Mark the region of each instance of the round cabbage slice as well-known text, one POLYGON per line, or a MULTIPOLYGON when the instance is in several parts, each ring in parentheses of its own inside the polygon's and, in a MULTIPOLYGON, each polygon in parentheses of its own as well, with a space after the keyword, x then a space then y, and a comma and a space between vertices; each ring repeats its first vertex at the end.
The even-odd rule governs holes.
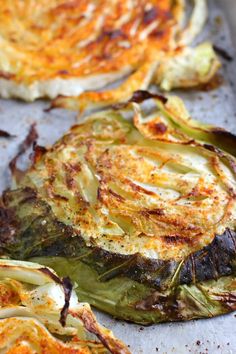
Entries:
POLYGON ((32 259, 52 267, 61 275, 69 275, 78 285, 77 291, 80 299, 120 318, 142 323, 183 320, 215 316, 235 310, 236 224, 236 139, 234 135, 222 129, 203 124, 191 119, 182 101, 175 97, 165 97, 153 95, 145 91, 137 91, 128 103, 115 106, 112 110, 101 111, 88 117, 77 125, 48 150, 36 146, 33 166, 27 171, 16 175, 16 189, 3 193, 0 244, 2 254, 18 259, 32 259), (152 104, 142 102, 153 98, 152 104))

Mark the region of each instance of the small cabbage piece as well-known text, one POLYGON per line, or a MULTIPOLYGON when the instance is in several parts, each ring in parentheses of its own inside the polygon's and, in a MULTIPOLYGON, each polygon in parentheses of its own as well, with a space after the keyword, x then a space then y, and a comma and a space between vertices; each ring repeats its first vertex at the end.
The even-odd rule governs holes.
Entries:
POLYGON ((219 68, 220 64, 216 57, 215 53, 211 44, 206 42, 194 48, 186 47, 181 50, 176 54, 172 56, 167 57, 159 66, 156 73, 156 81, 160 86, 162 90, 169 91, 174 88, 194 87, 209 82, 219 68))
POLYGON ((82 353, 129 353, 125 345, 114 337, 112 332, 99 325, 88 304, 79 302, 70 282, 69 278, 60 279, 53 270, 35 263, 0 259, 0 351, 6 353, 23 353, 25 348, 26 353, 69 353, 77 354, 82 353), (58 336, 66 340, 58 340, 58 336))

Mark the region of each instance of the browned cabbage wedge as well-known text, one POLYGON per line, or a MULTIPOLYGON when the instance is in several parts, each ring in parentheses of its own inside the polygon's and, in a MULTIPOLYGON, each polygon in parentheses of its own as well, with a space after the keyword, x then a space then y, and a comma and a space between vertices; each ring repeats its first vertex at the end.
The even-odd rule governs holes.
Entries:
POLYGON ((35 348, 37 348, 37 353, 69 353, 73 354, 92 353, 129 353, 128 349, 117 339, 113 336, 112 332, 99 325, 88 304, 79 302, 70 282, 69 278, 60 279, 52 269, 43 266, 35 263, 9 260, 0 260, 0 351, 6 353, 35 353, 35 348), (61 335, 61 338, 66 338, 65 343, 53 335, 61 335))
POLYGON ((182 102, 175 97, 167 98, 140 91, 134 94, 130 102, 117 106, 112 110, 96 113, 72 128, 67 134, 48 150, 36 149, 33 166, 15 183, 18 189, 4 192, 2 199, 0 245, 2 253, 17 259, 32 259, 52 267, 61 275, 69 274, 79 286, 76 290, 80 298, 117 317, 140 323, 148 323, 210 317, 235 310, 236 228, 236 183, 235 136, 223 130, 199 123, 190 118, 182 102), (142 101, 153 98, 153 105, 143 106, 142 101), (131 117, 131 122, 123 117, 131 117))
MULTIPOLYGON (((193 49, 189 47, 206 23, 208 13, 206 0, 196 0, 192 2, 184 0, 154 0, 150 2, 139 0, 118 0, 97 2, 93 0, 71 2, 58 0, 51 1, 35 0, 20 2, 16 0, 5 0, 2 4, 0 11, 0 95, 5 98, 15 97, 28 101, 43 97, 55 98, 60 95, 76 97, 80 96, 80 110, 96 103, 101 106, 120 101, 132 94, 131 90, 147 89, 150 83, 160 85, 162 89, 169 90, 175 87, 193 87, 210 80, 219 68, 219 62, 210 44, 205 44, 205 51, 201 46, 193 49), (108 90, 108 84, 119 85, 116 89, 108 90), (125 80, 120 86, 120 80, 125 80)), ((71 100, 55 100, 54 105, 71 105, 71 100)), ((74 104, 78 105, 77 99, 74 104)))

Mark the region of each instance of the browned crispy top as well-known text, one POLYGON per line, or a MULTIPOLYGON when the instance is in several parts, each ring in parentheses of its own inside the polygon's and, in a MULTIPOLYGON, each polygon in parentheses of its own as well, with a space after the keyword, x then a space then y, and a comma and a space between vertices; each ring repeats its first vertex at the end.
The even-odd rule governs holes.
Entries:
POLYGON ((8 72, 17 82, 31 82, 36 80, 60 77, 84 77, 95 74, 116 72, 125 69, 131 71, 144 62, 158 55, 160 50, 169 50, 173 44, 175 30, 181 9, 172 0, 152 0, 148 1, 140 0, 102 0, 98 1, 92 0, 29 0, 25 1, 11 0, 5 0, 1 2, 0 15, 0 47, 4 48, 3 52, 8 62, 5 66, 3 57, 1 68, 5 79, 8 72))

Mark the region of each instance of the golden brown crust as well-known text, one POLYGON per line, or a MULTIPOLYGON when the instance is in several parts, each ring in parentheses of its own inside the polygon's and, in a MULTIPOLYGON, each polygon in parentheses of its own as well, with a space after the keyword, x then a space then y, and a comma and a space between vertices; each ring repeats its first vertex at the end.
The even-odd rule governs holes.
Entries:
POLYGON ((74 344, 66 344, 56 339, 47 331, 45 327, 36 320, 32 319, 18 318, 14 317, 12 318, 4 319, 0 320, 0 349, 3 348, 7 350, 3 353, 10 354, 35 354, 35 348, 37 348, 37 352, 43 353, 58 354, 89 354, 93 352, 87 347, 86 349, 86 341, 78 341, 75 337, 74 344))
POLYGON ((6 52, 10 57, 10 70, 1 71, 4 78, 11 79, 13 74, 16 82, 24 82, 28 83, 38 80, 46 80, 59 77, 65 79, 120 71, 124 67, 129 66, 131 71, 161 50, 169 50, 171 46, 170 42, 173 36, 173 29, 176 24, 175 14, 173 12, 173 1, 167 0, 153 0, 148 3, 142 0, 136 2, 131 0, 125 1, 114 1, 111 5, 110 1, 104 0, 99 2, 78 0, 68 1, 58 0, 50 1, 40 0, 28 2, 20 2, 16 0, 6 0, 1 4, 0 19, 0 33, 4 46, 4 42, 12 53, 6 52), (18 58, 18 65, 14 63, 18 58))

